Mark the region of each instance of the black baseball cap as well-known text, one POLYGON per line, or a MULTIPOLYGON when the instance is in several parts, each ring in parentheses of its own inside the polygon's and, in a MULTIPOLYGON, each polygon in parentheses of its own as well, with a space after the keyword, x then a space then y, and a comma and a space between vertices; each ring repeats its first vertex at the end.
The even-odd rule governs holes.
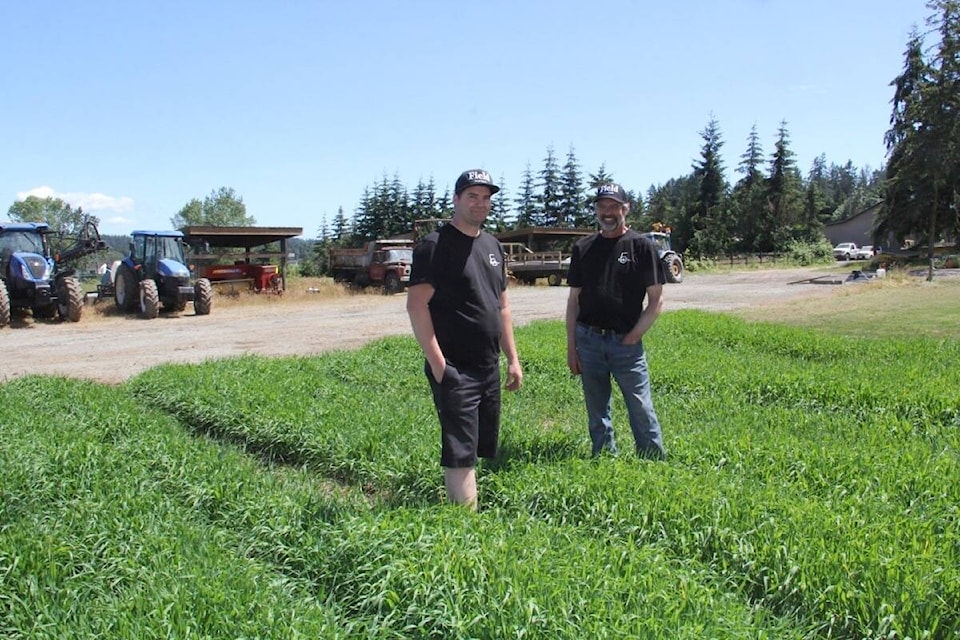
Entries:
POLYGON ((598 201, 602 198, 607 198, 612 199, 622 204, 626 204, 629 203, 629 197, 621 185, 614 183, 607 183, 605 184, 601 184, 597 189, 595 201, 598 201))
POLYGON ((498 186, 494 185, 488 172, 481 169, 471 169, 460 174, 455 184, 455 194, 459 196, 462 191, 471 186, 485 186, 489 188, 492 195, 497 193, 500 189, 498 186))

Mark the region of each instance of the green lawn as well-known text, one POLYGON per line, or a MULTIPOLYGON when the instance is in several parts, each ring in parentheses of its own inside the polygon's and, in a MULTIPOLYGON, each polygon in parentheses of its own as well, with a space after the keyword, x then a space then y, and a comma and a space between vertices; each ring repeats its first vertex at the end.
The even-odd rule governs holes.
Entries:
MULTIPOLYGON (((666 312, 646 340, 655 396, 670 457, 665 464, 639 460, 633 454, 591 460, 578 382, 566 372, 562 322, 538 322, 517 329, 517 339, 527 378, 523 390, 504 396, 502 454, 479 469, 480 513, 444 504, 436 419, 414 339, 391 337, 354 351, 299 358, 243 357, 194 365, 162 365, 117 387, 37 375, 0 384, 0 636, 16 638, 956 638, 960 632, 960 345, 901 319, 905 300, 912 318, 956 311, 954 284, 914 285, 892 281, 876 287, 852 286, 834 299, 855 305, 856 312, 833 314, 801 306, 779 316, 813 328, 758 323, 699 311, 666 312), (884 331, 873 338, 844 323, 869 309, 884 331)), ((613 406, 619 438, 630 442, 621 401, 613 406)))

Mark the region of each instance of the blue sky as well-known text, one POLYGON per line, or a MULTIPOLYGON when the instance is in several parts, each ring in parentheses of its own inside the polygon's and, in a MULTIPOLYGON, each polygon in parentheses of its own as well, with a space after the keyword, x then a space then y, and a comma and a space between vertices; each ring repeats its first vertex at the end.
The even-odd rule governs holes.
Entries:
POLYGON ((303 227, 305 238, 316 237, 323 221, 332 222, 340 206, 351 217, 365 188, 395 174, 410 188, 432 177, 441 195, 464 169, 482 167, 504 181, 509 199, 516 195, 526 165, 538 172, 550 146, 562 163, 571 145, 585 174, 602 166, 627 188, 640 191, 688 173, 700 154, 701 132, 712 116, 720 123, 727 179, 731 181, 753 124, 769 157, 781 121, 786 121, 797 162, 804 174, 820 153, 831 163, 881 168, 885 158, 883 140, 891 110, 891 80, 901 71, 907 39, 913 26, 923 30, 928 11, 923 0, 535 1, 442 2, 438 1, 211 0, 34 2, 0 4, 0 45, 0 204, 2 211, 29 194, 57 196, 102 218, 102 233, 125 234, 135 228, 162 228, 192 198, 203 198, 223 186, 234 188, 259 225, 303 227))

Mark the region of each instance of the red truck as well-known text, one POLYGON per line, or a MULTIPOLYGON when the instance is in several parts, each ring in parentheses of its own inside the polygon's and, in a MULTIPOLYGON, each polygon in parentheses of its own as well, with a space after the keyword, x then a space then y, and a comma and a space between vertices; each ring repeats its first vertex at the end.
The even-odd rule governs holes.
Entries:
POLYGON ((390 294, 402 291, 409 281, 413 249, 409 240, 376 240, 368 242, 363 248, 332 248, 328 250, 329 270, 336 282, 349 282, 361 288, 373 285, 382 286, 384 293, 390 294))

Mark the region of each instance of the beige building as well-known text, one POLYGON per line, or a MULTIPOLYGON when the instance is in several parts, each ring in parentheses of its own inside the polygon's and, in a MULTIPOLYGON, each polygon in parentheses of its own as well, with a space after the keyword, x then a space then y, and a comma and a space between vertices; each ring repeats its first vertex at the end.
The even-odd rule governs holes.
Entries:
POLYGON ((824 225, 824 234, 833 247, 842 242, 852 242, 860 246, 874 244, 873 232, 876 216, 883 202, 878 203, 844 219, 829 223, 824 225))

